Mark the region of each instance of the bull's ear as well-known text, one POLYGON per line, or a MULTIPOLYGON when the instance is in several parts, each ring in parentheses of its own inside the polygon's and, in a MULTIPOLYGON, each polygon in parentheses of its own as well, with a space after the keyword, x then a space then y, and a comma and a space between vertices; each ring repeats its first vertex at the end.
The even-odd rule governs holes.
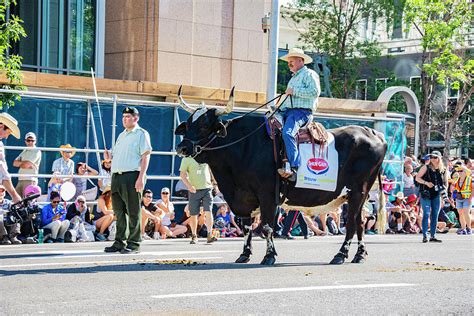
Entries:
POLYGON ((217 128, 216 133, 218 137, 225 137, 227 136, 227 132, 226 127, 223 123, 219 121, 217 124, 217 128))
POLYGON ((175 131, 175 135, 184 135, 186 130, 186 122, 182 122, 176 129, 175 131))

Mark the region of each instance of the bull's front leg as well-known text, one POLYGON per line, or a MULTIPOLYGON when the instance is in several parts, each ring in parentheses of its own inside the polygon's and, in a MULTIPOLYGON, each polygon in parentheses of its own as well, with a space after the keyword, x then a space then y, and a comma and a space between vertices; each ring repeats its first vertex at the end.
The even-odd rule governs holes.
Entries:
POLYGON ((365 245, 363 239, 364 235, 365 223, 362 219, 361 217, 361 213, 359 213, 357 219, 356 218, 357 225, 358 247, 358 249, 352 261, 350 262, 355 263, 364 263, 368 254, 366 250, 365 245))
POLYGON ((235 262, 236 263, 246 263, 250 261, 250 258, 252 254, 252 247, 251 243, 252 237, 252 228, 251 230, 252 219, 250 218, 242 218, 243 229, 244 235, 244 245, 242 254, 239 257, 235 262))

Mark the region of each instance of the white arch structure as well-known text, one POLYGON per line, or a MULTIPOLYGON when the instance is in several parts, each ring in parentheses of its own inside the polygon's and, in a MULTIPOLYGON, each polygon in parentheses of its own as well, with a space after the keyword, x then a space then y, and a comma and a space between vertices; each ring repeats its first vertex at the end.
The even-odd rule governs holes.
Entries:
POLYGON ((415 156, 418 156, 419 140, 419 131, 420 107, 416 96, 414 92, 410 89, 406 87, 402 86, 394 86, 386 89, 379 95, 377 101, 386 103, 388 105, 389 101, 395 94, 400 93, 404 99, 407 106, 408 113, 413 113, 415 116, 415 145, 414 152, 415 156))

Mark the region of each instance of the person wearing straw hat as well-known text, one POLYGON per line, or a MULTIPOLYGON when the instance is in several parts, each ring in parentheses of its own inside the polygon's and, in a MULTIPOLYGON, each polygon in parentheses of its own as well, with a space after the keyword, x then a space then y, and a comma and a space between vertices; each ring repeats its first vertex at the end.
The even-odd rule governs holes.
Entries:
MULTIPOLYGON (((71 158, 75 155, 74 146, 73 148, 70 144, 66 144, 59 147, 62 149, 69 149, 66 151, 61 151, 61 154, 62 158, 59 158, 54 161, 52 167, 52 172, 59 172, 60 175, 73 175, 74 173, 74 169, 75 165, 71 158)), ((70 179, 63 179, 66 180, 70 180, 73 178, 68 178, 70 179)))
MULTIPOLYGON (((25 143, 28 148, 23 150, 17 158, 13 161, 13 166, 19 168, 18 174, 38 174, 41 161, 41 151, 35 148, 37 138, 33 132, 28 132, 25 136, 25 143)), ((24 189, 29 185, 34 185, 38 184, 38 178, 29 176, 27 177, 19 177, 18 182, 16 187, 16 191, 20 194, 24 194, 24 189)))
POLYGON ((105 150, 104 155, 104 159, 112 159, 112 164, 111 168, 112 176, 112 181, 111 185, 113 209, 117 217, 115 241, 112 246, 104 248, 104 252, 119 252, 123 254, 136 253, 140 251, 140 243, 142 239, 141 228, 141 209, 142 193, 146 180, 146 175, 152 150, 149 133, 138 125, 139 117, 139 111, 134 107, 128 106, 122 112, 122 122, 125 129, 118 137, 112 152, 105 150))
POLYGON ((312 62, 312 58, 304 53, 303 49, 297 48, 291 48, 287 54, 280 58, 287 62, 290 70, 293 74, 287 86, 285 93, 290 96, 280 105, 278 116, 284 120, 282 135, 284 141, 289 164, 290 168, 281 168, 277 170, 282 177, 292 181, 296 181, 296 171, 300 164, 300 157, 296 140, 295 138, 299 129, 312 120, 312 112, 316 110, 319 95, 321 90, 319 77, 316 72, 304 66, 312 62))
POLYGON ((0 113, 0 179, 1 183, 12 198, 13 202, 17 202, 22 199, 13 186, 6 162, 4 145, 2 141, 4 139, 6 139, 11 135, 18 139, 20 138, 20 132, 17 120, 7 113, 0 113))

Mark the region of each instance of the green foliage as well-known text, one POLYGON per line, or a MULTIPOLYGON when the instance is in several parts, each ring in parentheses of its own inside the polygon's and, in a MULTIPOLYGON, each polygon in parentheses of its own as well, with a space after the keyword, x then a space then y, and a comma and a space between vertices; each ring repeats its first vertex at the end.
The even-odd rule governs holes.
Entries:
POLYGON ((377 41, 361 41, 358 32, 359 26, 364 19, 372 20, 383 16, 387 17, 393 15, 394 7, 392 1, 388 0, 348 0, 343 2, 328 0, 296 0, 290 7, 287 17, 291 18, 295 23, 304 26, 305 30, 300 33, 300 40, 304 43, 306 48, 319 53, 328 57, 328 64, 331 70, 330 80, 333 96, 340 98, 347 98, 351 97, 355 88, 356 81, 361 75, 361 63, 363 59, 367 60, 367 65, 373 66, 382 54, 377 41))
MULTIPOLYGON (((0 75, 5 75, 11 84, 1 86, 1 88, 6 89, 20 90, 24 89, 20 72, 20 68, 22 63, 22 57, 14 54, 7 54, 10 49, 12 49, 12 45, 26 35, 25 31, 22 25, 23 21, 14 15, 7 16, 7 10, 12 4, 16 4, 16 0, 2 0, 0 3, 0 75)), ((19 96, 14 94, 6 93, 2 95, 0 102, 0 110, 4 107, 13 106, 15 101, 19 100, 19 96)))

